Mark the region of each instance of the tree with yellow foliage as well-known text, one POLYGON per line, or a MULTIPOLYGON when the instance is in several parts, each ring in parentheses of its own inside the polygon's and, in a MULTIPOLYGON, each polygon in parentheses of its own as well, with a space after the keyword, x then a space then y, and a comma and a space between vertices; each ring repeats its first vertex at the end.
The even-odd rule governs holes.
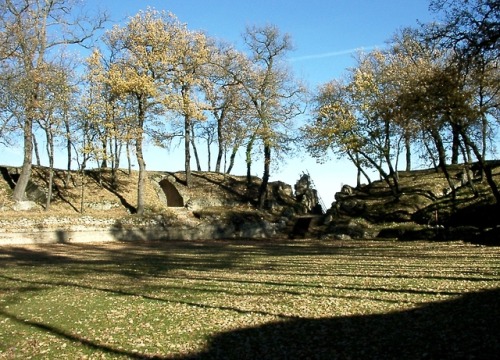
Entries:
POLYGON ((172 45, 175 41, 182 28, 175 17, 168 13, 150 9, 140 12, 129 20, 125 27, 116 26, 106 34, 105 42, 115 55, 108 69, 107 80, 112 95, 123 99, 135 109, 135 115, 131 120, 130 129, 132 129, 131 136, 134 140, 136 157, 139 169, 136 212, 140 215, 144 213, 144 189, 146 178, 146 166, 143 153, 143 144, 147 120, 152 116, 163 111, 176 102, 171 96, 173 84, 168 80, 175 64, 176 54, 172 45))
POLYGON ((363 144, 363 140, 360 136, 359 124, 355 116, 356 110, 350 102, 348 90, 346 84, 340 80, 333 80, 329 82, 321 85, 313 99, 314 108, 313 113, 315 118, 304 125, 301 129, 301 133, 308 153, 321 163, 326 161, 329 157, 330 151, 340 157, 347 156, 357 168, 357 184, 360 185, 362 173, 369 182, 372 181, 364 169, 365 163, 360 155, 360 151, 363 144))

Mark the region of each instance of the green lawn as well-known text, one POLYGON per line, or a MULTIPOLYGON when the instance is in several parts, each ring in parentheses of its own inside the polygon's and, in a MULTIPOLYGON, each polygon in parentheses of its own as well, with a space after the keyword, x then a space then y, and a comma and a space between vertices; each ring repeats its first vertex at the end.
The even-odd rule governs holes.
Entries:
POLYGON ((454 242, 448 243, 376 241, 371 242, 301 241, 255 241, 157 242, 141 243, 69 244, 35 246, 0 246, 0 359, 109 359, 113 358, 158 359, 283 359, 287 358, 354 359, 390 358, 423 359, 492 358, 500 353, 500 249, 454 242))

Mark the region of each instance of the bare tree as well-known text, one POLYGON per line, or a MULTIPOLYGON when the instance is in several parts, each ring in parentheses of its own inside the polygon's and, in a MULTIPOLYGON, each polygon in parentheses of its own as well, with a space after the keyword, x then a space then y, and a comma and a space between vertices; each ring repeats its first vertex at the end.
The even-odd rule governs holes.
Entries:
POLYGON ((236 153, 249 133, 252 126, 249 114, 251 105, 245 95, 245 91, 242 85, 237 81, 235 81, 233 74, 237 74, 244 70, 249 60, 240 52, 225 43, 222 43, 214 47, 211 54, 210 65, 206 70, 206 81, 203 82, 203 90, 208 107, 208 111, 214 119, 213 125, 216 127, 216 140, 218 145, 215 169, 215 171, 220 173, 223 159, 228 151, 230 151, 230 162, 226 170, 230 172, 233 166, 236 153))
POLYGON ((51 70, 46 73, 50 75, 40 85, 40 95, 41 99, 40 114, 36 121, 45 134, 46 140, 46 148, 49 164, 48 192, 45 207, 46 212, 50 209, 53 187, 55 152, 56 140, 62 133, 62 128, 63 124, 67 119, 71 106, 71 102, 74 92, 74 88, 68 79, 71 77, 71 71, 67 65, 62 63, 57 66, 52 66, 51 70))
POLYGON ((243 88, 247 97, 252 106, 252 114, 258 123, 254 135, 262 142, 263 150, 264 171, 261 185, 259 189, 258 205, 260 208, 264 207, 268 182, 270 177, 272 156, 273 149, 277 151, 286 149, 293 136, 283 136, 293 134, 291 127, 291 120, 303 111, 302 95, 306 92, 300 83, 293 78, 290 69, 285 66, 285 56, 292 48, 291 40, 288 34, 282 34, 277 27, 269 25, 262 27, 248 27, 244 35, 244 40, 249 52, 250 61, 246 70, 235 76, 243 88))
POLYGON ((59 47, 74 44, 85 44, 106 19, 105 14, 92 19, 84 16, 75 15, 70 11, 78 8, 68 0, 5 0, 0 3, 0 58, 2 62, 2 69, 7 70, 23 81, 22 104, 23 115, 21 120, 23 124, 23 148, 24 154, 22 170, 13 193, 13 200, 18 201, 24 200, 25 192, 31 174, 33 143, 33 122, 40 117, 41 96, 40 98, 41 83, 46 76, 45 72, 50 68, 47 64, 51 63, 53 55, 59 47))

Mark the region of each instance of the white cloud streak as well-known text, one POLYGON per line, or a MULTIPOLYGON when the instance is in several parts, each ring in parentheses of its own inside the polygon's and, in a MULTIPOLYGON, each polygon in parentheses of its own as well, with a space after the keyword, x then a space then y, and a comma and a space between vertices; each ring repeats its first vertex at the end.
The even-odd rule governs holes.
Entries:
POLYGON ((359 52, 374 50, 372 49, 383 47, 379 45, 373 45, 371 46, 361 47, 330 52, 300 56, 291 58, 290 61, 294 62, 310 60, 321 59, 340 56, 347 55, 359 52))

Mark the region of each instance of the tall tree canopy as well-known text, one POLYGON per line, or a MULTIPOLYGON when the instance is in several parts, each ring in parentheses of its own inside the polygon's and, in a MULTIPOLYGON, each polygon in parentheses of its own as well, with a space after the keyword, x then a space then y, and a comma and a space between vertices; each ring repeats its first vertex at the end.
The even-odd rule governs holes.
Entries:
POLYGON ((357 65, 348 71, 346 81, 331 81, 319 88, 314 99, 314 109, 310 122, 303 127, 303 137, 312 156, 321 157, 321 150, 331 148, 338 154, 348 156, 361 171, 361 166, 368 166, 377 170, 398 196, 398 160, 402 147, 406 152, 406 170, 410 169, 412 149, 416 149, 442 170, 453 191, 455 186, 447 171, 448 162, 456 164, 461 155, 467 167, 474 157, 483 171, 494 196, 500 204, 500 194, 485 156, 493 151, 495 132, 499 124, 499 24, 500 10, 498 1, 482 0, 466 0, 460 1, 436 0, 431 2, 431 8, 441 16, 442 21, 425 25, 418 29, 403 29, 392 39, 384 50, 376 50, 360 56, 357 65))

